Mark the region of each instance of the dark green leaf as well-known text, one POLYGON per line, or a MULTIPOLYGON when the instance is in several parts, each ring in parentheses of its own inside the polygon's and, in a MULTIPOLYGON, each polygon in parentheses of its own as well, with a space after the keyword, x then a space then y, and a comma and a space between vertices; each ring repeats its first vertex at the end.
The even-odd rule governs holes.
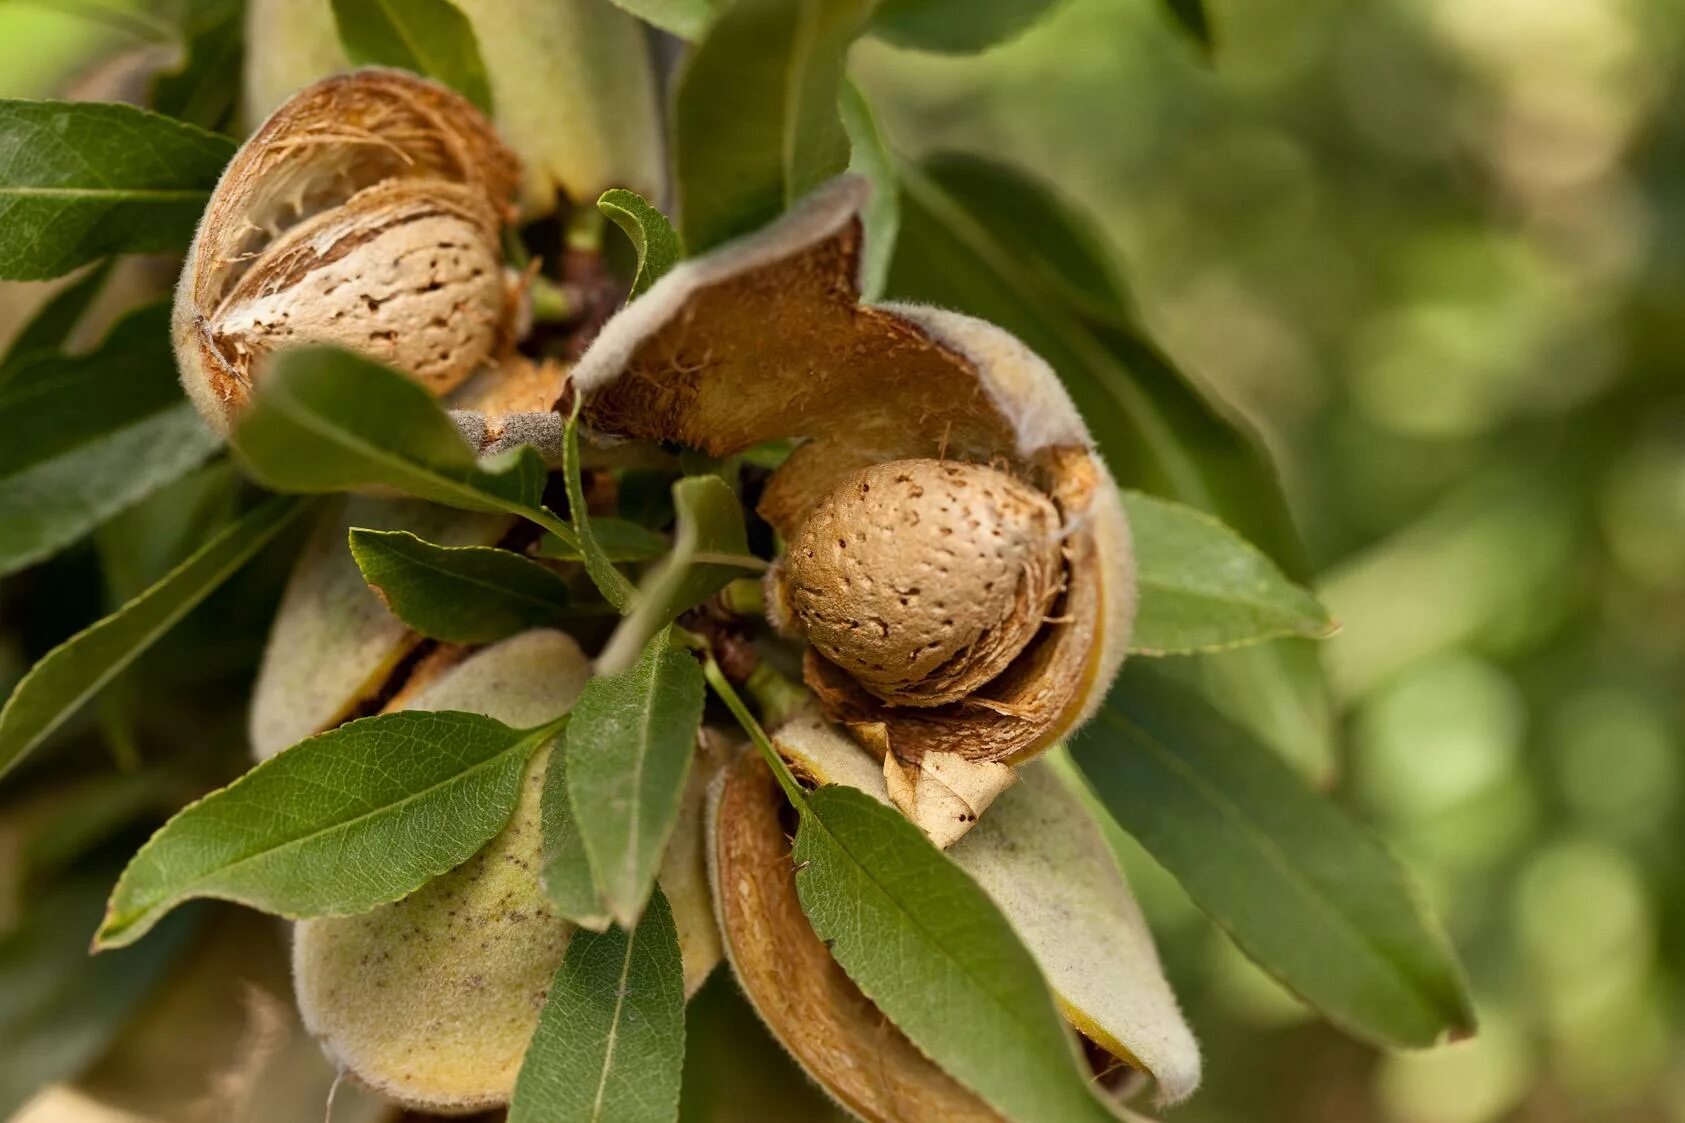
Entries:
POLYGON ((100 522, 196 467, 219 445, 179 392, 168 334, 168 309, 158 304, 132 313, 120 322, 93 353, 78 357, 42 356, 24 364, 0 386, 0 479, 0 573, 10 572, 46 557, 86 535, 100 522))
POLYGON ((569 800, 565 751, 553 751, 546 766, 541 802, 541 860, 540 879, 547 896, 560 916, 585 928, 600 932, 610 927, 611 919, 598 892, 582 837, 569 800))
POLYGON ((903 47, 950 53, 975 53, 1016 36, 1041 19, 1057 4, 1058 0, 882 0, 873 15, 872 30, 878 36, 903 47))
POLYGON ((353 528, 350 533, 350 549, 367 583, 379 593, 389 609, 409 627, 430 638, 461 644, 488 644, 530 627, 554 625, 573 616, 567 582, 547 567, 512 551, 486 546, 447 547, 433 544, 407 532, 353 528))
MULTIPOLYGON (((654 560, 667 552, 668 544, 661 535, 635 522, 623 518, 604 517, 589 519, 590 530, 595 539, 602 558, 609 562, 634 562, 654 560)), ((548 533, 540 540, 537 550, 540 556, 563 561, 579 562, 585 559, 578 546, 565 543, 548 533)))
POLYGON ((9 1118, 38 1090, 52 1082, 72 1079, 101 1055, 189 943, 198 926, 191 913, 171 918, 146 945, 90 960, 86 946, 99 921, 104 886, 97 882, 71 881, 58 885, 25 914, 19 926, 0 939, 0 1080, 0 1118, 9 1118))
POLYGON ((842 119, 851 144, 850 172, 863 176, 872 184, 872 194, 863 216, 865 227, 864 261, 861 268, 861 299, 868 302, 880 299, 883 293, 899 227, 900 215, 899 190, 895 163, 869 105, 853 81, 844 81, 840 104, 842 119))
POLYGON ((1274 754, 1196 695, 1151 668, 1137 664, 1129 667, 1101 713, 1073 745, 1075 759, 1110 812, 1256 962, 1341 1027, 1384 1044, 1421 1047, 1471 1034, 1475 1019, 1454 954, 1396 861, 1335 804, 1311 790, 1274 754))
POLYGON ((724 7, 728 0, 612 0, 617 6, 660 29, 686 40, 694 40, 704 32, 719 8, 724 7))
POLYGON ((231 140, 128 105, 82 102, 0 100, 0 279, 46 279, 112 253, 167 252, 185 250, 220 172, 236 150, 231 140))
MULTIPOLYGON (((932 162, 933 177, 903 167, 903 222, 889 285, 890 296, 958 308, 1006 327, 1047 360, 1059 374, 1121 483, 1210 512, 1266 552, 1292 580, 1309 576, 1293 524, 1270 462, 1251 433, 1212 404, 1128 323, 1124 310, 1073 299, 1072 288, 1119 294, 1099 281, 1113 271, 1046 188, 1010 168, 966 158, 932 162), (1050 249, 1046 260, 1011 230, 1037 229, 1050 249), (989 207, 1009 205, 1010 223, 989 207)), ((1283 639, 1242 650, 1176 661, 1223 706, 1282 752, 1320 772, 1334 756, 1327 690, 1313 643, 1283 639)))
POLYGON ((604 193, 598 200, 598 209, 626 234, 636 250, 638 266, 628 299, 636 299, 685 255, 682 240, 665 215, 634 192, 616 187, 604 193))
POLYGON ((1177 25, 1199 45, 1208 56, 1214 52, 1215 46, 1213 31, 1205 0, 1164 0, 1168 12, 1177 25))
POLYGON ((528 757, 558 732, 565 718, 533 730, 516 730, 482 715, 449 711, 401 711, 358 720, 295 745, 177 814, 132 859, 112 894, 96 946, 118 948, 139 939, 170 910, 191 897, 218 897, 291 918, 353 915, 397 899, 468 859, 505 825, 517 801, 528 757))
POLYGON ((84 313, 100 291, 111 271, 112 259, 106 259, 90 268, 74 281, 66 285, 49 299, 24 326, 14 338, 0 362, 0 384, 24 364, 44 355, 62 350, 84 313))
POLYGON ((658 631, 747 571, 765 570, 765 563, 749 554, 742 508, 737 496, 718 476, 697 476, 681 479, 672 487, 677 515, 674 546, 666 558, 651 569, 639 587, 632 609, 605 647, 597 662, 600 673, 614 673, 631 665, 658 631))
POLYGON ((587 685, 577 701, 566 739, 567 784, 572 820, 583 841, 598 894, 612 918, 624 928, 634 926, 647 901, 677 817, 696 742, 703 706, 704 685, 701 667, 688 651, 672 649, 666 629, 652 637, 635 666, 617 674, 600 674, 587 685))
POLYGON ((152 84, 151 107, 157 112, 208 129, 229 132, 239 96, 244 51, 243 18, 244 6, 241 0, 191 0, 182 30, 183 50, 181 63, 173 70, 160 74, 152 84))
POLYGON ((849 161, 849 144, 838 111, 845 54, 871 7, 869 0, 738 0, 721 13, 692 52, 675 86, 672 143, 680 222, 687 250, 697 254, 768 223, 804 194, 842 170, 849 161))
POLYGON ((332 0, 332 9, 346 54, 354 64, 396 67, 433 78, 453 87, 481 108, 489 111, 492 107, 490 87, 473 28, 465 15, 448 0, 332 0))
POLYGON ((936 1063, 1010 1118, 1048 1121, 1111 1121, 1115 1118, 1092 1093, 1088 1075, 1037 966, 1000 912, 980 888, 926 839, 902 814, 857 789, 832 785, 813 791, 801 811, 793 858, 802 908, 841 966, 872 1002, 936 1063))
POLYGON ((1123 493, 1134 547, 1140 600, 1130 644, 1132 652, 1154 655, 1226 649, 1289 635, 1318 639, 1329 634, 1333 623, 1312 594, 1287 580, 1267 557, 1213 517, 1193 508, 1136 492, 1123 493))
POLYGON ((537 507, 547 472, 538 453, 527 445, 482 465, 438 401, 422 387, 397 372, 349 352, 322 346, 285 351, 271 360, 258 393, 232 433, 232 444, 254 476, 277 491, 334 492, 384 486, 452 507, 517 514, 539 523, 565 541, 572 539, 573 530, 537 507))
POLYGON ((20 681, 0 711, 0 775, 4 774, 95 694, 296 519, 308 506, 298 500, 275 498, 250 512, 137 598, 51 651, 20 681))
POLYGON ((518 1078, 509 1113, 509 1123, 672 1123, 677 1119, 685 1043, 685 1000, 683 971, 676 925, 664 896, 657 890, 636 929, 574 933, 553 981, 518 1078))

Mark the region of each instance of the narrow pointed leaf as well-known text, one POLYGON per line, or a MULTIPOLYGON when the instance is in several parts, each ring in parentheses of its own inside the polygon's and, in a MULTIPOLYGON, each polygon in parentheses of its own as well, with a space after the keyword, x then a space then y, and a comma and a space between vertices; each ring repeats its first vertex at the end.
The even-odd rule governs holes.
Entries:
POLYGON ((15 765, 135 659, 298 518, 309 505, 297 499, 275 498, 256 508, 225 529, 174 570, 135 599, 50 652, 16 686, 0 711, 0 776, 15 765))
POLYGON ((1009 1118, 1048 1121, 1111 1121, 1114 1114, 1097 1099, 1037 965, 989 897, 897 811, 855 788, 830 784, 810 794, 802 808, 793 857, 800 900, 811 923, 855 984, 927 1055, 1009 1118))
POLYGON ((166 307, 155 304, 126 316, 92 354, 70 357, 48 354, 20 364, 0 385, 0 431, 8 434, 0 447, 0 573, 10 572, 45 558, 85 536, 100 523, 200 465, 220 444, 202 425, 178 388, 168 336, 166 307))
POLYGON ((332 0, 333 13, 346 54, 354 64, 401 68, 433 78, 456 89, 482 109, 492 109, 490 86, 473 29, 466 16, 448 0, 332 0))
POLYGON ((427 390, 395 371, 350 352, 323 346, 286 350, 269 363, 259 390, 231 436, 233 445, 252 475, 276 490, 315 493, 383 486, 448 506, 523 515, 569 542, 573 530, 538 507, 547 470, 536 452, 526 445, 491 462, 481 463, 437 400, 427 390))
POLYGON ((865 229, 864 258, 861 268, 861 299, 866 302, 878 301, 883 294, 899 228, 900 204, 895 162, 869 104, 855 83, 845 80, 840 103, 842 119, 851 144, 851 155, 848 170, 869 180, 872 186, 871 198, 863 214, 865 229))
POLYGON ((635 192, 616 187, 604 193, 598 200, 598 209, 622 230, 634 246, 638 263, 629 298, 634 299, 645 291, 684 256, 683 244, 677 232, 664 214, 635 192))
POLYGON ((742 507, 735 493, 716 475, 688 477, 675 483, 673 490, 677 519, 674 545, 666 559, 652 569, 639 586, 631 612, 614 633, 599 659, 599 668, 609 674, 628 667, 658 631, 744 573, 764 570, 766 564, 749 554, 742 507))
POLYGON ((947 53, 975 53, 1012 38, 1026 30, 1055 7, 1059 0, 883 0, 874 12, 872 30, 877 36, 903 47, 947 53))
POLYGON ((546 768, 541 796, 541 855, 540 880, 548 899, 561 917, 592 931, 603 931, 613 923, 596 886, 583 839, 568 796, 566 751, 553 751, 546 768))
POLYGON ((693 49, 677 81, 672 124, 674 161, 680 225, 688 251, 698 254, 768 223, 804 194, 844 169, 849 160, 849 144, 838 111, 845 55, 872 6, 867 0, 737 0, 716 18, 693 49))
POLYGON ((718 9, 726 6, 727 0, 614 0, 615 5, 660 29, 687 41, 700 37, 714 17, 718 9))
POLYGON ((610 915, 625 928, 635 923, 649 897, 666 844, 675 823, 693 755, 703 707, 704 685, 701 667, 689 652, 672 648, 665 629, 650 640, 637 663, 625 672, 599 675, 588 684, 575 707, 566 742, 568 799, 598 890, 610 915))
MULTIPOLYGON (((590 530, 596 541, 599 557, 608 562, 633 562, 654 560, 667 552, 668 543, 661 535, 636 522, 616 517, 602 517, 589 519, 590 530)), ((548 532, 539 542, 537 552, 540 556, 562 561, 580 562, 586 558, 579 545, 564 542, 548 532)))
POLYGON ((1230 933, 1242 951, 1341 1027, 1382 1044, 1420 1047, 1469 1035, 1475 1019, 1455 955, 1394 858, 1338 806, 1312 790, 1270 751, 1192 692, 1151 667, 1131 665, 1099 716, 1072 746, 1076 761, 1113 817, 1179 880, 1192 899, 1230 933))
POLYGON ((577 615, 566 582, 556 572, 513 551, 485 546, 439 546, 407 532, 353 528, 350 533, 350 550, 365 579, 397 617, 420 634, 450 643, 486 644, 531 627, 557 624, 577 615))
POLYGON ((232 140, 129 105, 87 102, 0 100, 0 280, 50 279, 108 254, 166 252, 186 249, 221 170, 236 150, 232 140))
POLYGON ((575 933, 552 982, 537 1028, 523 1062, 510 1107, 509 1123, 670 1123, 677 1119, 685 1042, 684 979, 676 926, 665 898, 658 890, 635 929, 575 933))
POLYGON ((134 856, 113 892, 96 947, 119 947, 136 941, 176 905, 192 897, 220 897, 289 918, 353 915, 399 898, 469 858, 505 825, 516 802, 528 757, 559 731, 560 721, 532 730, 516 730, 484 716, 469 713, 404 711, 362 719, 303 741, 178 813, 134 856))
POLYGON ((618 569, 596 536, 594 522, 588 512, 583 490, 578 439, 578 414, 577 408, 565 426, 563 438, 563 482, 568 501, 571 530, 571 536, 556 536, 565 544, 571 544, 577 551, 587 573, 598 590, 614 608, 624 614, 630 609, 635 594, 631 584, 618 569))
POLYGON ((1130 643, 1132 652, 1155 655, 1221 650, 1284 636, 1326 637, 1333 625, 1326 611, 1311 593, 1289 581, 1267 557, 1216 519, 1196 509, 1136 492, 1124 493, 1135 553, 1140 601, 1130 643))

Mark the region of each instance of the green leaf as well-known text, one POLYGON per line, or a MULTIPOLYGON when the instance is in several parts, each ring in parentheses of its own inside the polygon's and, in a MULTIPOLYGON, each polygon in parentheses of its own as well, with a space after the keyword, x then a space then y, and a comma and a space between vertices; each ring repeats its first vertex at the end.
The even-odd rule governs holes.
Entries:
POLYGON ((672 1123, 677 1119, 685 1045, 684 979, 677 930, 665 897, 657 890, 636 929, 574 933, 557 971, 517 1080, 509 1113, 509 1123, 672 1123))
POLYGON ((726 0, 613 0, 616 6, 660 29, 688 41, 695 40, 704 32, 719 8, 725 6, 726 0))
POLYGON ((1059 0, 883 0, 874 13, 871 30, 877 36, 902 47, 948 53, 975 53, 1007 40, 1023 32, 1042 18, 1057 4, 1059 0))
POLYGON ((1219 521, 1196 509, 1136 492, 1123 493, 1134 547, 1140 600, 1130 645, 1133 652, 1150 655, 1222 650, 1283 636, 1326 637, 1334 624, 1313 594, 1287 580, 1269 559, 1219 521))
POLYGON ((692 52, 675 86, 672 145, 680 224, 688 251, 697 254, 765 225, 811 189, 840 172, 849 162, 849 143, 838 112, 845 54, 871 8, 870 0, 738 0, 721 13, 692 52))
POLYGON ((614 673, 630 666, 658 631, 747 571, 765 570, 765 563, 749 554, 741 502, 720 477, 708 475, 683 478, 674 484, 673 493, 677 516, 674 546, 666 558, 651 569, 639 587, 633 607, 611 638, 597 661, 600 673, 614 673))
POLYGON ((56 277, 110 253, 177 252, 186 248, 222 169, 236 150, 230 139, 127 105, 85 102, 0 100, 0 279, 29 280, 56 277))
POLYGON ((489 82, 472 26, 466 16, 448 0, 332 0, 332 9, 345 53, 354 64, 396 67, 436 79, 456 89, 476 105, 489 112, 492 106, 489 82))
POLYGON ((155 111, 200 127, 230 133, 239 96, 244 50, 244 5, 242 0, 190 0, 182 29, 183 46, 181 62, 173 70, 159 74, 152 83, 150 105, 155 111))
POLYGON ((93 353, 78 357, 40 356, 23 364, 0 385, 0 473, 0 573, 11 572, 45 558, 87 534, 106 519, 195 468, 217 448, 219 441, 205 429, 178 387, 168 333, 168 309, 160 303, 135 311, 121 321, 93 353))
POLYGON ((597 889, 583 839, 569 800, 565 751, 553 751, 546 766, 541 799, 541 885, 560 916, 592 931, 604 931, 612 922, 597 889))
POLYGON ((637 255, 637 269, 628 299, 634 299, 640 295, 684 257, 682 240, 665 215, 634 192, 619 187, 603 193, 597 204, 600 211, 620 228, 632 243, 637 255))
POLYGON ((689 651, 673 649, 665 628, 649 641, 636 665, 621 673, 597 675, 585 688, 576 703, 566 740, 566 781, 573 822, 583 841, 598 894, 615 922, 630 929, 647 902, 677 817, 700 726, 704 692, 703 672, 689 651))
MULTIPOLYGON (((637 562, 653 560, 664 555, 668 548, 667 541, 659 534, 631 520, 613 517, 589 518, 589 529, 596 541, 600 557, 607 562, 637 562)), ((584 555, 578 545, 565 543, 548 533, 538 542, 537 551, 540 556, 562 561, 579 562, 584 561, 584 555)))
MULTIPOLYGON (((969 157, 935 160, 918 171, 903 168, 903 222, 889 285, 890 296, 954 307, 999 324, 1016 335, 1054 367, 1098 441, 1105 458, 1123 484, 1209 512, 1264 550, 1292 580, 1306 581, 1308 568, 1273 468, 1253 434, 1206 399, 1175 367, 1131 326, 1117 286, 1104 281, 1114 270, 1066 209, 1043 185, 1008 167, 969 157), (1073 298, 1073 289, 1107 294, 1106 301, 1073 298), (1046 253, 1013 231, 1034 229, 1046 253)), ((1335 759, 1329 703, 1314 644, 1283 639, 1241 650, 1177 661, 1228 712, 1312 772, 1325 772, 1335 759)))
POLYGON ((13 339, 0 363, 0 384, 24 364, 62 349, 89 306, 98 295, 110 273, 113 261, 108 258, 98 263, 49 298, 13 339))
POLYGON ((1164 0, 1165 7, 1175 23, 1209 56, 1214 53, 1215 45, 1213 30, 1205 0, 1164 0))
POLYGON ((324 347, 287 350, 271 360, 259 389, 230 438, 245 466, 259 481, 276 490, 312 493, 386 487, 451 507, 516 514, 535 522, 568 542, 574 531, 538 506, 547 472, 537 452, 526 445, 482 464, 441 405, 427 390, 395 371, 350 352, 324 347))
POLYGON ((1038 968, 1000 912, 983 891, 898 812, 855 788, 832 785, 813 791, 802 808, 793 854, 799 898, 812 926, 859 989, 931 1059, 1011 1119, 1109 1121, 1115 1117, 1093 1094, 1086 1070, 1038 968))
POLYGON ((58 884, 27 911, 18 926, 0 938, 0 1080, 0 1118, 9 1118, 44 1085, 75 1078, 107 1049, 190 942, 198 927, 191 913, 173 917, 147 945, 89 961, 86 945, 99 920, 104 886, 98 882, 72 881, 58 884))
POLYGON ((864 259, 861 268, 861 300, 871 302, 880 299, 883 293, 900 223, 899 189, 895 162, 869 105, 856 84, 845 80, 841 95, 840 107, 843 123, 851 144, 851 156, 848 170, 867 179, 872 187, 871 198, 863 214, 865 230, 864 259))
POLYGON ((614 608, 623 613, 628 611, 632 603, 634 591, 629 581, 621 574, 597 539, 584 496, 578 442, 578 401, 564 430, 563 453, 563 477, 572 527, 572 536, 587 573, 599 591, 614 608))
POLYGON ((446 547, 430 543, 406 531, 387 531, 353 528, 349 536, 351 552, 365 579, 397 617, 414 630, 433 639, 462 644, 487 644, 532 627, 558 624, 576 615, 565 580, 549 568, 509 550, 485 546, 446 547))
POLYGON ((308 506, 295 499, 273 498, 228 527, 142 595, 52 650, 18 683, 0 711, 0 775, 4 775, 110 681, 294 521, 308 506))
POLYGON ((516 730, 482 715, 449 711, 402 711, 361 719, 301 742, 176 814, 131 860, 112 894, 95 948, 121 947, 139 939, 169 911, 193 896, 222 898, 292 919, 357 914, 404 896, 471 857, 505 825, 515 805, 528 757, 558 733, 565 718, 531 730, 516 730))
POLYGON ((1073 745, 1074 758, 1109 811, 1179 881, 1192 899, 1228 932, 1247 955, 1340 1027, 1385 1045, 1424 1046, 1472 1034, 1475 1020, 1454 953, 1394 858, 1339 807, 1310 789, 1270 751, 1189 690, 1138 663, 1128 669, 1102 711, 1073 745))

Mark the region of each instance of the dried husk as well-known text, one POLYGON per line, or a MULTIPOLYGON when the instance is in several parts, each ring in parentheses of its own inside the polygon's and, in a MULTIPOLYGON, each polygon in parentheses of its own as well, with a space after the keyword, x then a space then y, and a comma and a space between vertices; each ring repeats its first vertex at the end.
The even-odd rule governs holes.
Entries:
MULTIPOLYGON (((1162 970, 1149 929, 1104 838, 1081 803, 1048 762, 1036 762, 1019 770, 1020 782, 997 800, 981 824, 947 850, 951 859, 977 882, 1007 919, 1041 968, 1069 1022, 1103 1050, 1155 1078, 1161 1103, 1178 1103, 1193 1092, 1200 1080, 1200 1053, 1162 970)), ((775 745, 799 775, 816 782, 851 785, 886 803, 890 801, 879 769, 869 755, 813 712, 798 715, 774 734, 775 745)), ((761 946, 762 933, 743 918, 730 915, 721 904, 722 926, 734 963, 745 955, 780 958, 779 948, 761 946)), ((716 862, 727 847, 747 848, 757 844, 736 839, 738 833, 757 829, 747 821, 721 818, 714 822, 716 862)), ((779 875, 791 880, 788 846, 779 835, 779 875)), ((734 883, 715 870, 716 887, 734 883)))
MULTIPOLYGON (((665 181, 658 85, 643 30, 637 20, 604 0, 456 0, 472 26, 490 82, 497 128, 521 157, 523 210, 530 218, 550 213, 558 191, 587 206, 609 187, 628 187, 653 200, 663 197, 665 181)), ((249 0, 247 7, 246 112, 251 115, 267 114, 308 83, 349 68, 328 0, 249 0)))
MULTIPOLYGON (((810 647, 804 675, 832 718, 878 755, 892 755, 910 770, 909 793, 924 783, 923 761, 936 753, 950 775, 977 766, 1021 763, 1070 735, 1097 707, 1125 655, 1135 604, 1134 566, 1122 501, 1081 420, 1052 369, 1008 333, 975 318, 933 308, 858 303, 865 184, 848 176, 821 188, 771 227, 676 267, 608 324, 573 370, 587 424, 602 437, 679 442, 722 457, 774 438, 804 441, 770 480, 758 510, 787 540, 795 538, 813 511, 863 468, 895 460, 956 461, 997 468, 1048 496, 1059 512, 1064 587, 1039 630, 1005 670, 960 700, 936 706, 890 705, 810 647)), ((998 769, 981 768, 969 784, 975 814, 1000 785, 998 769)), ((914 798, 896 803, 910 813, 925 801, 914 798)))
MULTIPOLYGON (((296 924, 293 957, 296 995, 305 1024, 355 1079, 399 1103, 421 1110, 457 1113, 505 1104, 573 927, 554 913, 540 884, 540 794, 550 749, 540 749, 529 766, 521 797, 507 827, 472 859, 400 901, 361 916, 307 921, 296 924)), ((590 662, 566 634, 539 628, 481 650, 436 674, 400 701, 406 709, 456 709, 482 712, 519 728, 537 725, 569 707, 590 676, 590 662)), ((695 840, 674 847, 660 879, 674 907, 689 994, 698 987, 720 955, 695 840)), ((693 833, 700 832, 700 813, 694 806, 687 816, 693 833)), ((689 798, 700 806, 701 786, 689 798)))

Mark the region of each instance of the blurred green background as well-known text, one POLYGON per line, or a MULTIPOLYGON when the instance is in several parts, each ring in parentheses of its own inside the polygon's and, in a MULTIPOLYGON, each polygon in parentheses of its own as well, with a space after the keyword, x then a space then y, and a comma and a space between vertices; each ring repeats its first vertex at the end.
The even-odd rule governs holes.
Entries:
MULTIPOLYGON (((862 43, 854 67, 892 142, 908 156, 956 148, 1014 161, 1053 182, 1107 231, 1133 284, 1140 318, 1184 368, 1257 425, 1277 457, 1319 575, 1318 588, 1345 628, 1324 650, 1346 733, 1338 766, 1322 779, 1389 838, 1440 911, 1467 963, 1483 1019, 1478 1039, 1417 1056, 1382 1055, 1319 1023, 1236 953, 1143 855, 1128 855, 1133 879, 1207 1056, 1207 1085, 1175 1123, 1685 1123, 1685 487, 1685 5, 1667 0, 1213 0, 1217 55, 1209 63, 1171 28, 1153 0, 1068 0, 1046 24, 983 56, 953 60, 862 43)), ((0 0, 0 96, 61 93, 107 51, 166 44, 172 31, 117 0, 0 0)), ((721 1047, 757 1031, 717 978, 699 1011, 718 1031, 693 1049, 694 1074, 753 1063, 764 1079, 777 1055, 721 1047)), ((798 1081, 779 1078, 715 1118, 813 1118, 798 1081)), ((31 302, 28 286, 0 286, 0 319, 10 324, 31 302)))

